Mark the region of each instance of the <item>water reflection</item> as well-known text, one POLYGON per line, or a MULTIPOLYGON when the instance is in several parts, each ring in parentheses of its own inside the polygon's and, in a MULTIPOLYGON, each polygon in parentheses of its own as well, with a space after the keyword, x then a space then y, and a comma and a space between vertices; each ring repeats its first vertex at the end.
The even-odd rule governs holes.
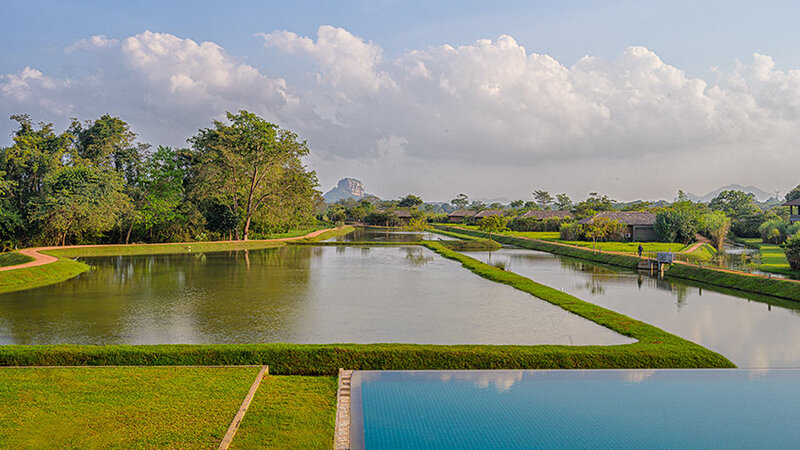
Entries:
MULTIPOLYGON (((652 324, 721 353, 741 367, 800 367, 800 303, 724 290, 676 279, 652 277, 648 275, 540 252, 520 249, 502 249, 491 254, 491 260, 508 259, 513 271, 536 281, 570 293, 577 297, 652 324)), ((471 256, 489 262, 488 252, 469 252, 471 256)))
POLYGON ((358 227, 352 232, 345 235, 335 237, 328 240, 327 242, 415 242, 423 240, 454 240, 454 238, 428 231, 421 232, 405 230, 401 228, 371 227, 358 227))
POLYGON ((63 283, 38 289, 0 295, 0 344, 46 344, 59 343, 92 344, 225 343, 290 342, 300 343, 391 342, 448 344, 612 344, 632 342, 625 337, 505 285, 489 282, 422 247, 331 247, 290 246, 273 249, 195 254, 114 257, 86 259, 95 269, 63 283))

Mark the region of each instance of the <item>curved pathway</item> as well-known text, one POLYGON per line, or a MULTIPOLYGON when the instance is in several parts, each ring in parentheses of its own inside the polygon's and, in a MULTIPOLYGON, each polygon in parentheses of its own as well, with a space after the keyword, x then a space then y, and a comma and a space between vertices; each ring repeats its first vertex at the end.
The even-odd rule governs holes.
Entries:
MULTIPOLYGON (((44 265, 57 261, 58 257, 53 256, 41 253, 43 251, 71 248, 87 248, 144 245, 148 246, 192 244, 197 242, 185 242, 181 243, 167 243, 145 244, 112 244, 90 245, 62 246, 39 247, 22 249, 18 252, 35 259, 29 262, 5 267, 0 267, 0 272, 44 265)), ((336 228, 318 230, 303 236, 295 237, 272 239, 245 241, 241 241, 230 240, 201 242, 204 243, 224 243, 247 242, 281 242, 297 240, 316 237, 325 232, 336 230, 336 228)))

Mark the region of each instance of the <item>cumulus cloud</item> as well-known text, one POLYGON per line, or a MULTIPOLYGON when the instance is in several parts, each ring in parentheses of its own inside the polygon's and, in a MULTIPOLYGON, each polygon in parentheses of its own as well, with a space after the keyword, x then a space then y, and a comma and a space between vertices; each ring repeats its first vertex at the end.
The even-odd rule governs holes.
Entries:
MULTIPOLYGON (((768 190, 797 184, 785 161, 795 158, 800 123, 800 70, 778 71, 771 57, 755 53, 752 61, 740 64, 713 83, 691 77, 644 47, 632 46, 610 61, 587 56, 569 66, 548 55, 531 52, 507 34, 461 46, 442 45, 408 51, 388 60, 380 46, 340 28, 322 25, 314 38, 283 30, 257 34, 265 46, 312 64, 312 77, 273 78, 212 42, 198 42, 169 34, 148 31, 119 40, 97 35, 67 46, 67 57, 81 53, 91 59, 87 76, 59 79, 30 67, 0 77, 0 113, 28 112, 48 122, 74 115, 87 119, 108 112, 122 116, 148 141, 176 145, 227 110, 249 109, 307 137, 314 151, 309 161, 328 185, 341 176, 356 176, 366 181, 370 191, 395 196, 405 192, 425 193, 443 199, 464 190, 491 195, 521 196, 536 188, 579 193, 597 189, 624 198, 668 196, 679 187, 700 190, 735 181, 761 185, 768 190), (759 174, 757 169, 771 167, 770 175, 759 174)), ((271 66, 268 72, 282 74, 280 66, 271 66)))

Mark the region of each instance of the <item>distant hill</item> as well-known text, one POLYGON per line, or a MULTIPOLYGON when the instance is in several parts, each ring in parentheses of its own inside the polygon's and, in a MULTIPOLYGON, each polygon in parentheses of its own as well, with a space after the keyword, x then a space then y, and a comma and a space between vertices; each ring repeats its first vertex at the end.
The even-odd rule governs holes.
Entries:
POLYGON ((738 190, 754 194, 756 198, 759 202, 765 202, 775 195, 753 186, 744 186, 736 184, 729 185, 721 187, 702 196, 698 196, 687 192, 686 194, 689 199, 694 202, 709 202, 721 192, 727 190, 738 190))
POLYGON ((343 178, 338 182, 337 186, 333 188, 322 196, 327 203, 334 203, 342 199, 351 198, 359 199, 369 195, 366 192, 364 185, 360 180, 353 178, 343 178))

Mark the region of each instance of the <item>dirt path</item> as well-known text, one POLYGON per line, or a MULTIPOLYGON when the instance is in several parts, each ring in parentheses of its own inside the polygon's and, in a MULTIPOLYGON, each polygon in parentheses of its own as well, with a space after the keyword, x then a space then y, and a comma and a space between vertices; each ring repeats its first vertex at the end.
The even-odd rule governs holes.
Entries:
POLYGON ((709 244, 712 242, 703 236, 698 234, 696 237, 697 242, 694 244, 688 249, 682 251, 679 253, 691 253, 695 251, 703 245, 705 244, 709 244))
MULTIPOLYGON (((26 263, 10 266, 0 267, 0 272, 44 265, 57 261, 57 257, 41 253, 39 252, 50 250, 72 248, 86 248, 109 247, 140 245, 151 246, 174 245, 187 245, 196 244, 199 242, 183 242, 181 243, 134 244, 113 244, 91 245, 61 246, 37 247, 20 250, 19 253, 34 258, 34 260, 26 263)), ((272 239, 248 241, 238 241, 232 240, 201 242, 204 243, 224 243, 247 242, 281 242, 297 240, 316 237, 325 232, 335 230, 335 228, 329 229, 318 230, 303 236, 296 237, 272 239)))

